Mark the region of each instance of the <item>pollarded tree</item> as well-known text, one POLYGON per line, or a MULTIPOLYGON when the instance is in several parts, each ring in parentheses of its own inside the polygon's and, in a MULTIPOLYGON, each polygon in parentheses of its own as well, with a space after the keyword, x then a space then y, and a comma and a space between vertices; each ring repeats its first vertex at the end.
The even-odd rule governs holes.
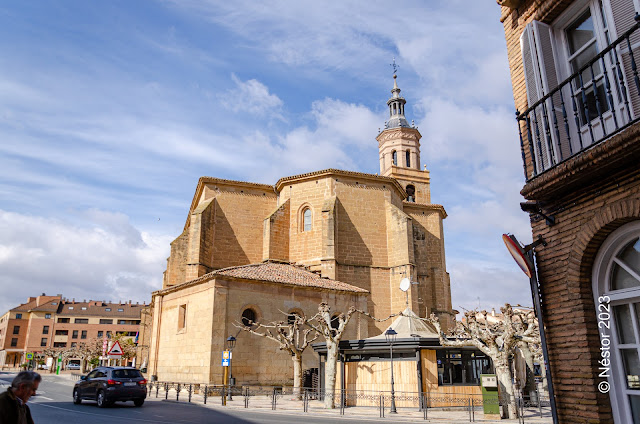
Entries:
POLYGON ((305 349, 314 341, 319 337, 319 333, 309 328, 303 328, 307 322, 305 318, 297 314, 291 314, 287 321, 272 322, 268 324, 255 323, 249 322, 245 325, 237 323, 233 325, 252 334, 270 339, 279 345, 279 349, 289 352, 293 361, 294 377, 294 384, 293 391, 295 397, 301 399, 301 388, 303 384, 302 365, 302 355, 305 349))
POLYGON ((317 314, 310 318, 306 323, 325 338, 327 350, 327 356, 325 366, 325 388, 324 407, 330 409, 335 408, 334 394, 335 390, 337 361, 339 353, 338 345, 350 320, 354 313, 358 312, 354 306, 350 307, 347 311, 336 316, 332 317, 330 306, 324 302, 319 305, 317 314))
POLYGON ((76 347, 76 353, 77 357, 81 358, 83 370, 85 372, 89 370, 87 364, 94 362, 102 355, 103 351, 103 339, 99 338, 95 338, 79 343, 76 347))
POLYGON ((507 402, 508 418, 518 418, 515 395, 509 364, 509 358, 513 355, 516 345, 522 338, 522 334, 513 323, 514 312, 510 304, 506 304, 501 310, 503 319, 490 323, 487 319, 487 312, 474 310, 465 312, 465 320, 456 322, 454 329, 448 335, 443 332, 438 318, 434 314, 427 320, 434 325, 439 335, 441 345, 449 347, 474 346, 492 359, 501 391, 507 402))

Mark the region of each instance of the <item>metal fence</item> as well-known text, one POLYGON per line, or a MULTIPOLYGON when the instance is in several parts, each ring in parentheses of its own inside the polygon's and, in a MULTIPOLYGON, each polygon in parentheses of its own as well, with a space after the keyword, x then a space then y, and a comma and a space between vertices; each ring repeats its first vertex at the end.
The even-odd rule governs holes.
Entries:
MULTIPOLYGON (((324 404, 327 396, 332 396, 336 411, 341 415, 387 418, 394 416, 406 416, 419 417, 425 420, 433 419, 456 422, 480 422, 497 417, 486 418, 483 412, 485 406, 493 405, 506 410, 510 399, 504 397, 489 402, 480 395, 448 393, 397 392, 393 395, 389 392, 379 392, 359 390, 336 390, 332 393, 311 388, 304 388, 294 392, 293 387, 271 386, 233 386, 154 381, 147 384, 148 396, 180 402, 196 402, 209 405, 232 406, 237 408, 297 411, 305 413, 326 411, 324 404)), ((515 398, 514 403, 520 415, 519 422, 542 422, 551 416, 548 396, 538 395, 530 398, 520 395, 515 398)))
MULTIPOLYGON (((640 58, 640 49, 637 44, 640 39, 640 17, 636 15, 636 24, 591 59, 565 80, 544 88, 539 99, 535 97, 528 100, 532 103, 523 113, 515 112, 519 130, 525 178, 529 180, 622 131, 640 120, 640 80, 637 63, 640 58), (525 156, 529 156, 532 169, 527 169, 525 156)), ((555 70, 550 71, 551 77, 555 81, 555 70)), ((535 68, 528 71, 535 73, 535 68)), ((533 80, 526 83, 533 84, 533 80)))

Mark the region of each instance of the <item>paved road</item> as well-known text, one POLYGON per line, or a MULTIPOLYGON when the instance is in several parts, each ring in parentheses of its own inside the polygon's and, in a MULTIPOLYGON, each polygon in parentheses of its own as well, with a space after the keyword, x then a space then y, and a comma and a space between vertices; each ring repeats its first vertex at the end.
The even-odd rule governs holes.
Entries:
MULTIPOLYGON (((142 407, 135 407, 132 402, 118 403, 111 407, 103 409, 97 408, 95 402, 85 401, 79 405, 73 405, 71 397, 73 383, 45 375, 37 396, 30 400, 29 404, 36 424, 54 424, 87 423, 96 424, 141 423, 227 423, 231 424, 262 423, 268 424, 285 423, 303 423, 313 424, 342 422, 357 424, 370 424, 379 423, 379 420, 362 420, 332 416, 323 417, 295 414, 283 414, 268 410, 260 411, 243 410, 221 411, 192 404, 168 402, 150 398, 142 407)), ((14 376, 9 374, 0 374, 0 391, 4 391, 14 376)))

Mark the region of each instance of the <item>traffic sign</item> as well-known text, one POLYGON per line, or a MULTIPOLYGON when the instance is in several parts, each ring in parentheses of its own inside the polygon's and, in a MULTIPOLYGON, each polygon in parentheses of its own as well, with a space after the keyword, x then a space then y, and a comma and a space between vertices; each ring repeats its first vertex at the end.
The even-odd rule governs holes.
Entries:
POLYGON ((33 353, 31 352, 27 352, 26 355, 26 359, 28 360, 32 360, 33 358, 33 353))
POLYGON ((222 366, 224 367, 228 367, 230 364, 231 356, 231 352, 229 351, 223 351, 222 354, 222 366))
POLYGON ((113 345, 111 347, 108 352, 108 355, 123 355, 123 351, 119 341, 115 341, 113 345))

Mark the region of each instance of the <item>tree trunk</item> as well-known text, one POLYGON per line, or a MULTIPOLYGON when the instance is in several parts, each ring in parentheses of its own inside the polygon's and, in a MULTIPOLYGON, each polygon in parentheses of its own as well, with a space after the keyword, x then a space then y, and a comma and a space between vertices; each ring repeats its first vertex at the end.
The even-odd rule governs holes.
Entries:
POLYGON ((506 361, 496 361, 495 367, 496 375, 501 390, 500 397, 500 402, 504 407, 505 403, 507 407, 507 418, 514 419, 518 417, 515 395, 510 371, 506 361))
POLYGON ((526 375, 526 380, 524 388, 529 394, 529 396, 532 402, 538 402, 537 397, 535 376, 534 359, 533 355, 530 349, 526 346, 522 346, 520 349, 522 353, 525 360, 527 370, 526 375))
POLYGON ((546 366, 544 359, 540 359, 539 362, 541 370, 542 384, 542 391, 546 393, 548 393, 548 384, 546 366))
POLYGON ((302 365, 302 355, 299 353, 295 353, 292 357, 294 373, 294 379, 293 394, 295 398, 299 400, 302 398, 301 387, 303 386, 302 365))
POLYGON ((338 354, 338 345, 332 342, 327 342, 327 359, 325 365, 325 390, 324 405, 326 409, 334 409, 335 407, 334 397, 336 378, 336 373, 338 354))

